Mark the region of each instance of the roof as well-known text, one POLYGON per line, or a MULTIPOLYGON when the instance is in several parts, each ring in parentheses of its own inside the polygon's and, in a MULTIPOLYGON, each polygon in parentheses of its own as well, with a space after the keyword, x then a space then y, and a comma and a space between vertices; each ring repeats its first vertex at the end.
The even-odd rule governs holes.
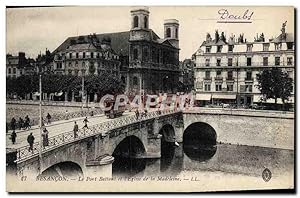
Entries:
MULTIPOLYGON (((106 40, 104 39, 110 38, 111 40, 111 47, 115 53, 116 52, 118 55, 125 56, 129 56, 129 47, 130 31, 125 31, 127 32, 106 33, 102 34, 95 34, 95 35, 99 41, 106 40)), ((53 53, 56 53, 57 51, 61 51, 65 50, 70 46, 75 49, 81 49, 85 48, 87 49, 91 49, 92 45, 90 44, 89 37, 91 35, 80 35, 82 36, 71 37, 67 38, 53 53), (80 43, 74 44, 72 44, 73 40, 75 40, 80 43)), ((150 32, 152 41, 162 44, 168 44, 176 48, 173 44, 168 41, 169 42, 165 42, 169 39, 160 39, 160 38, 154 31, 150 29, 150 32)))
POLYGON ((277 43, 284 42, 294 42, 294 37, 293 33, 286 33, 285 36, 286 34, 286 38, 282 38, 282 34, 281 34, 272 41, 273 42, 277 43))
MULTIPOLYGON (((96 34, 96 37, 101 41, 105 38, 109 37, 111 40, 111 46, 112 48, 117 54, 127 56, 129 55, 129 42, 130 32, 128 31, 124 32, 109 33, 101 34, 96 34)), ((66 49, 67 49, 67 47, 71 45, 71 40, 75 40, 84 42, 88 42, 88 36, 90 35, 81 35, 83 36, 70 37, 65 40, 54 52, 54 53, 58 51, 62 51, 66 49)))

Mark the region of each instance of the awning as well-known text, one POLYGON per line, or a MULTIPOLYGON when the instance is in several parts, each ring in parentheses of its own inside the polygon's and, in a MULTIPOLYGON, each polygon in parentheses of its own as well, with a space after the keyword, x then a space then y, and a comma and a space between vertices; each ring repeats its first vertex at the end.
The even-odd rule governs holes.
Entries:
POLYGON ((253 98, 253 102, 263 102, 263 96, 259 95, 254 95, 253 98))
POLYGON ((58 92, 60 93, 55 92, 55 96, 62 96, 63 94, 63 92, 58 92))
POLYGON ((35 92, 34 91, 33 96, 39 96, 40 95, 39 92, 35 92))
POLYGON ((196 100, 200 100, 209 101, 211 100, 211 94, 196 94, 196 100))
POLYGON ((236 99, 236 95, 234 94, 228 95, 222 94, 224 95, 220 94, 215 94, 211 97, 214 99, 222 99, 235 100, 236 99))

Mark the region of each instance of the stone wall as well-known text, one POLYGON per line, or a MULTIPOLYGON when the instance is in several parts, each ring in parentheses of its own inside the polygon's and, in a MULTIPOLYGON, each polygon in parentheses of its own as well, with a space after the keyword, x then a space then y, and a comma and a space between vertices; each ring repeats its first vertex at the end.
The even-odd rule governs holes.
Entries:
MULTIPOLYGON (((287 149, 294 149, 294 119, 289 116, 273 116, 267 117, 269 116, 239 115, 216 114, 202 113, 186 113, 183 115, 184 123, 184 130, 191 124, 197 122, 205 122, 213 127, 217 134, 217 142, 236 144, 254 146, 267 147, 287 149)), ((183 134, 176 135, 182 138, 183 134)))

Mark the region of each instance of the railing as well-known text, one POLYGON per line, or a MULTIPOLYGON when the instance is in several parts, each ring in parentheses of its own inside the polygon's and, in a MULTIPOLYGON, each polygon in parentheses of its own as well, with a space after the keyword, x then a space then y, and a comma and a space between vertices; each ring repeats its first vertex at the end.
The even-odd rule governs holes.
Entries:
POLYGON ((264 62, 251 62, 250 66, 249 64, 248 66, 247 62, 234 62, 229 66, 228 63, 229 62, 221 62, 218 66, 216 62, 204 63, 198 63, 196 64, 196 68, 199 67, 233 67, 254 67, 259 66, 263 67, 274 66, 280 67, 283 66, 287 66, 292 67, 294 66, 294 62, 289 63, 291 62, 283 61, 277 62, 271 61, 273 62, 268 62, 267 66, 266 64, 265 66, 264 62))
MULTIPOLYGON (((98 108, 95 108, 91 110, 77 111, 65 113, 52 113, 51 116, 51 122, 53 122, 63 120, 67 120, 75 118, 82 117, 91 116, 91 112, 93 112, 93 115, 98 115, 103 113, 102 109, 98 108)), ((32 119, 31 117, 30 125, 32 126, 39 125, 39 118, 37 117, 33 117, 32 119)), ((45 124, 47 121, 47 119, 45 114, 43 117, 45 124)), ((7 122, 8 129, 9 129, 10 131, 11 127, 9 122, 7 122)), ((21 127, 17 121, 16 126, 17 129, 21 127)))
MULTIPOLYGON (((74 137, 74 132, 70 131, 48 138, 48 145, 42 148, 42 152, 46 152, 52 149, 63 145, 69 143, 82 139, 95 135, 101 135, 105 132, 131 124, 145 120, 152 119, 160 116, 172 114, 180 111, 176 110, 167 110, 163 111, 157 111, 149 112, 146 114, 142 114, 139 118, 135 115, 127 116, 126 117, 113 120, 91 126, 92 127, 82 129, 77 132, 77 137, 74 137)), ((33 143, 33 151, 29 151, 29 146, 24 146, 17 149, 17 161, 24 160, 39 154, 39 142, 33 143)))

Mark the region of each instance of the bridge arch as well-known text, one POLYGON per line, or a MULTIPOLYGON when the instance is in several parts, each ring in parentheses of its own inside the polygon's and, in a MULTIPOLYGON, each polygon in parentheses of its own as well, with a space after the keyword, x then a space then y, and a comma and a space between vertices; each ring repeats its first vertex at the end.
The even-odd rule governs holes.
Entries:
POLYGON ((133 135, 125 137, 122 141, 121 140, 113 151, 112 155, 114 156, 131 157, 137 157, 142 155, 145 154, 145 147, 141 139, 138 137, 134 135, 133 135))
POLYGON ((159 135, 160 133, 162 136, 162 141, 167 142, 175 142, 175 128, 170 124, 166 124, 164 125, 163 125, 159 131, 159 135))
POLYGON ((191 124, 184 130, 183 137, 183 145, 184 153, 191 159, 199 161, 205 161, 213 157, 216 152, 217 148, 216 146, 217 142, 217 134, 215 130, 212 126, 207 123, 203 122, 196 122, 191 124))
POLYGON ((79 177, 79 176, 83 177, 83 170, 81 166, 77 163, 72 161, 63 161, 65 162, 60 162, 50 166, 50 167, 45 168, 39 176, 43 177, 44 176, 55 176, 67 178, 73 178, 75 179, 79 177))

